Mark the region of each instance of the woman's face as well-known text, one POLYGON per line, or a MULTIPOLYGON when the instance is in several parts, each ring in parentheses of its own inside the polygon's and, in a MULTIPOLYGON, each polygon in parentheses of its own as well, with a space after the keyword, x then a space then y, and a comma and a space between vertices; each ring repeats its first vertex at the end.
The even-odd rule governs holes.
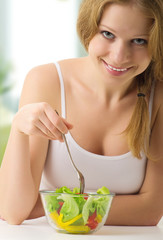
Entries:
POLYGON ((94 63, 97 70, 106 75, 107 79, 119 79, 132 80, 136 76, 143 72, 148 66, 151 60, 151 57, 148 52, 148 48, 149 31, 151 24, 150 20, 146 18, 143 14, 137 7, 133 5, 128 5, 112 4, 107 6, 101 19, 99 26, 99 31, 93 38, 90 42, 88 50, 89 55, 94 63))

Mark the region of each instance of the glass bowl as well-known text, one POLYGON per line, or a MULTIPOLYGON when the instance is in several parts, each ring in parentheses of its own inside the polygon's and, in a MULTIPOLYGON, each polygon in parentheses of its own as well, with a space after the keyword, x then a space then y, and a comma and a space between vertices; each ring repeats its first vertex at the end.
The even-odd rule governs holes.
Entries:
POLYGON ((40 192, 41 198, 46 216, 49 224, 58 232, 64 233, 79 234, 89 234, 94 232, 100 229, 104 225, 108 215, 111 205, 114 194, 108 194, 86 193, 82 194, 64 193, 60 193, 53 191, 41 190, 40 192))

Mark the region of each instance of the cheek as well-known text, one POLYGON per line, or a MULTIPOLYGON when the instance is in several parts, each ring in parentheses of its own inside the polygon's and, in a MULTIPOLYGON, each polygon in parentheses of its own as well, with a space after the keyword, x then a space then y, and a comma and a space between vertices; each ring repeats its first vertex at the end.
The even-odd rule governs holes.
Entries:
POLYGON ((138 64, 139 62, 140 67, 144 69, 146 69, 149 65, 151 61, 151 57, 148 53, 146 49, 145 51, 139 52, 135 55, 135 60, 138 64))
POLYGON ((142 64, 142 69, 143 67, 145 71, 149 65, 151 61, 151 60, 148 56, 145 60, 144 58, 144 62, 142 64))
POLYGON ((98 56, 99 54, 99 56, 103 54, 105 51, 106 53, 106 47, 100 42, 98 37, 94 37, 90 42, 89 44, 88 51, 89 54, 92 55, 98 56))

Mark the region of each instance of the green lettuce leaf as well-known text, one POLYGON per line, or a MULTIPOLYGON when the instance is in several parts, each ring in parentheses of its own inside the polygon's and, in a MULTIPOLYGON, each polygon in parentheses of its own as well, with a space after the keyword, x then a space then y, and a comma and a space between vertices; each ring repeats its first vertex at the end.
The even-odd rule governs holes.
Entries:
POLYGON ((48 211, 51 212, 52 212, 58 209, 60 206, 57 199, 58 196, 48 195, 46 197, 45 195, 46 206, 48 211))
MULTIPOLYGON (((93 197, 95 196, 90 196, 83 207, 82 213, 84 222, 84 224, 86 224, 90 215, 91 215, 96 211, 98 216, 99 213, 102 217, 106 214, 110 198, 111 197, 107 196, 103 195, 105 196, 101 196, 97 198, 93 197)), ((103 187, 98 189, 97 192, 99 194, 110 194, 110 193, 109 189, 103 186, 103 187)))
POLYGON ((97 191, 98 194, 110 194, 110 193, 109 189, 103 186, 104 187, 99 188, 97 191))
POLYGON ((73 194, 77 194, 80 193, 80 188, 76 187, 74 188, 73 189, 73 194))
POLYGON ((72 196, 64 194, 62 194, 57 198, 63 200, 64 202, 64 203, 61 209, 60 213, 64 214, 63 215, 63 222, 69 221, 70 220, 77 216, 79 213, 79 208, 77 203, 72 196))
POLYGON ((68 187, 64 186, 58 189, 57 187, 56 192, 57 193, 67 193, 72 194, 73 193, 68 187))
POLYGON ((94 200, 94 204, 96 209, 97 215, 100 214, 102 217, 106 214, 110 198, 108 196, 104 196, 104 197, 95 198, 94 200))
POLYGON ((90 214, 94 213, 96 208, 95 209, 94 198, 93 196, 90 196, 83 207, 82 214, 84 222, 84 224, 86 224, 89 216, 90 214))
POLYGON ((74 200, 75 200, 78 206, 79 210, 79 214, 83 212, 82 211, 83 207, 86 202, 86 201, 83 196, 78 195, 76 198, 74 195, 74 200))

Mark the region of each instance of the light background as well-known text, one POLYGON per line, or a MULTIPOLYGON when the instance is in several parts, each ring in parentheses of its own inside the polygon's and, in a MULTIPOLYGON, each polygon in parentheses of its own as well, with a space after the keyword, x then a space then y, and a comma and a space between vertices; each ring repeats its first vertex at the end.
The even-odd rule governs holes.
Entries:
POLYGON ((3 129, 10 127, 13 117, 18 108, 18 103, 25 77, 30 69, 38 65, 56 61, 62 59, 82 56, 86 54, 82 46, 81 45, 76 32, 76 22, 78 10, 81 0, 0 0, 0 57, 12 66, 8 74, 8 78, 4 81, 8 81, 12 86, 11 90, 7 93, 0 94, 0 152, 1 156, 4 148, 1 146, 5 144, 8 134, 1 133, 1 130, 7 131, 3 129))

